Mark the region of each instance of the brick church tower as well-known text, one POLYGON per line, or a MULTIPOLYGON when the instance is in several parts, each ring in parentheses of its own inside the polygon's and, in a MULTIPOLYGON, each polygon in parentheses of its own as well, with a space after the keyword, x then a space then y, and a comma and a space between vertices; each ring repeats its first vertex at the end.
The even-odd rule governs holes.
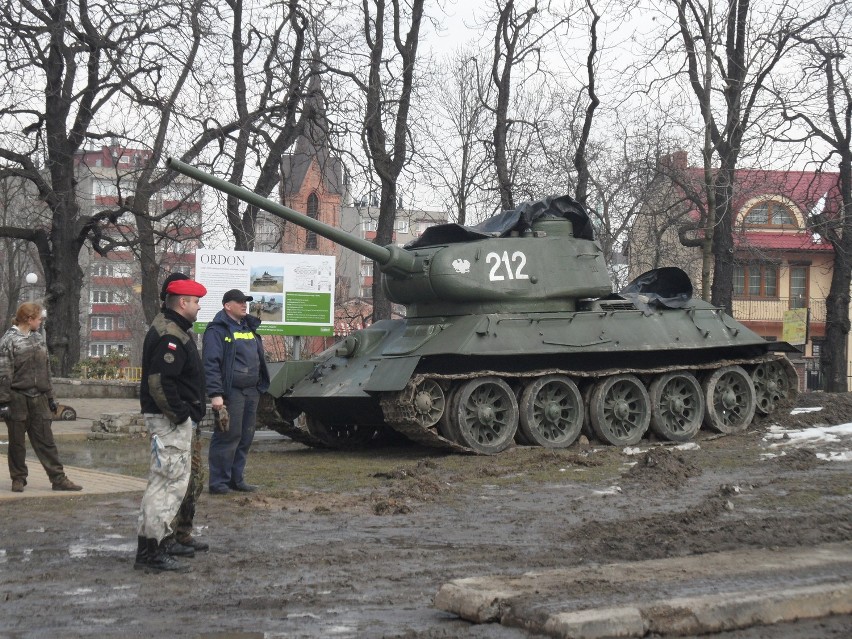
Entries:
MULTIPOLYGON (((310 87, 312 106, 316 116, 296 142, 293 153, 282 156, 281 169, 281 198, 284 205, 334 227, 340 227, 340 209, 345 190, 342 162, 330 153, 327 142, 328 125, 318 79, 314 79, 310 87)), ((334 243, 303 228, 288 223, 284 225, 281 244, 281 253, 291 253, 337 255, 339 251, 334 243)))

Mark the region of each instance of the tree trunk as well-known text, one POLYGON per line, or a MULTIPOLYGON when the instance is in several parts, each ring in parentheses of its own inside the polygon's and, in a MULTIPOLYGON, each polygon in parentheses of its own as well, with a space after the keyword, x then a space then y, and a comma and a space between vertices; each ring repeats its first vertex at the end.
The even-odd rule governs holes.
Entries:
MULTIPOLYGON (((381 246, 385 246, 393 242, 394 225, 396 217, 396 181, 382 180, 380 206, 380 213, 377 227, 375 243, 381 246)), ((384 276, 379 269, 378 264, 374 263, 373 271, 374 275, 372 288, 373 298, 373 318, 378 319, 390 319, 392 314, 392 305, 385 295, 381 281, 384 276)))
POLYGON ((714 270, 711 301, 715 305, 723 308, 727 314, 732 314, 732 297, 734 262, 733 221, 733 213, 732 202, 735 175, 733 167, 736 163, 736 158, 723 158, 722 165, 719 169, 715 181, 714 188, 716 224, 714 228, 713 235, 714 270))
MULTIPOLYGON (((46 286, 45 304, 47 313, 45 332, 48 349, 52 357, 53 374, 63 377, 69 376, 80 355, 81 291, 83 287, 84 274, 79 264, 79 255, 82 244, 73 222, 59 223, 54 221, 49 255, 40 255, 46 286)), ((54 212, 54 220, 78 220, 79 214, 75 190, 69 187, 64 200, 54 212)))
POLYGON ((834 261, 830 291, 826 299, 826 339, 821 353, 820 366, 824 390, 828 392, 848 392, 847 347, 850 329, 850 283, 852 283, 852 155, 847 148, 842 154, 839 175, 842 206, 841 216, 842 224, 841 236, 833 242, 834 252, 834 261))

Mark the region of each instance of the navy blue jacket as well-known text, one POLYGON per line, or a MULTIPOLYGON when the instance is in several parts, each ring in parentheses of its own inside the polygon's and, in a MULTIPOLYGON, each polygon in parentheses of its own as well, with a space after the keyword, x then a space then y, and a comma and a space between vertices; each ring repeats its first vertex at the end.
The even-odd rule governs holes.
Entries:
MULTIPOLYGON (((231 391, 236 350, 233 332, 234 324, 224 310, 219 311, 205 329, 202 342, 202 354, 207 385, 208 397, 222 396, 226 400, 231 391)), ((262 394, 269 388, 270 378, 264 355, 262 341, 255 331, 261 323, 260 319, 252 315, 246 315, 244 321, 249 330, 254 333, 258 354, 260 370, 258 389, 262 394)))

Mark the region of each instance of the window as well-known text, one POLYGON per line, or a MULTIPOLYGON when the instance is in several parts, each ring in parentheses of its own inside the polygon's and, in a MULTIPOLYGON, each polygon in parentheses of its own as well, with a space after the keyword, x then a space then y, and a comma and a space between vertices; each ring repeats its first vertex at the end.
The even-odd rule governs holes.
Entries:
POLYGON ((89 357, 99 357, 107 355, 112 351, 116 351, 120 353, 125 353, 125 344, 97 343, 90 343, 89 348, 89 357))
POLYGON ((114 271, 113 266, 108 264, 95 264, 93 268, 93 276, 109 277, 113 277, 114 271))
POLYGON ((91 330, 106 331, 113 330, 113 317, 107 316, 93 316, 90 318, 91 330))
POLYGON ((124 317, 120 317, 117 319, 117 323, 118 329, 125 329, 126 327, 126 318, 124 317))
POLYGON ((807 266, 790 266, 790 309, 807 308, 809 295, 808 288, 809 270, 807 266))
POLYGON ((417 223, 418 229, 418 234, 421 235, 428 228, 435 225, 433 221, 422 220, 417 223))
POLYGON ((362 261, 360 271, 361 277, 373 277, 373 261, 362 261))
POLYGON ((744 297, 753 297, 776 298, 778 294, 778 266, 767 264, 749 264, 747 265, 735 266, 734 271, 733 283, 734 295, 744 297))
POLYGON ((796 219, 789 207, 777 201, 764 201, 752 207, 746 215, 744 221, 744 226, 797 226, 796 219))
MULTIPOLYGON (((318 198, 315 193, 311 193, 308 198, 307 203, 307 216, 314 220, 318 219, 318 213, 319 203, 318 198)), ((306 238, 306 249, 317 249, 317 236, 314 231, 308 230, 306 238)))
POLYGON ((103 290, 91 290, 91 303, 110 303, 113 299, 113 295, 111 291, 103 290))
POLYGON ((362 218, 362 227, 365 232, 377 231, 377 219, 369 218, 362 218))
POLYGON ((394 227, 396 232, 403 233, 409 233, 409 220, 406 218, 397 218, 395 221, 395 225, 394 227))
POLYGON ((96 180, 94 183, 94 195, 99 196, 112 196, 114 197, 118 195, 118 190, 115 183, 103 180, 96 180))

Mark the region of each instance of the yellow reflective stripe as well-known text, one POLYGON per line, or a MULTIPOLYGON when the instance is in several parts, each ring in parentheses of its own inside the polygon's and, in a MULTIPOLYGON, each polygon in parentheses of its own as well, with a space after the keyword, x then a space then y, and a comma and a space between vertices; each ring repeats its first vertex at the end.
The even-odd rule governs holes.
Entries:
POLYGON ((254 339, 254 335, 253 333, 249 331, 250 332, 237 332, 233 333, 234 339, 249 339, 253 340, 254 339))

